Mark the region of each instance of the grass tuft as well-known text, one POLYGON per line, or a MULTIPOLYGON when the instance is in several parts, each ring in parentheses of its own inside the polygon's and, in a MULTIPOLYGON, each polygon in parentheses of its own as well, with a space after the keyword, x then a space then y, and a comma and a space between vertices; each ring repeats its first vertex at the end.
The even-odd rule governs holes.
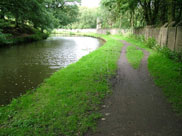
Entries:
POLYGON ((144 55, 143 51, 136 48, 138 47, 134 46, 128 46, 127 49, 126 58, 127 56, 128 61, 134 69, 138 69, 140 65, 142 59, 144 55))

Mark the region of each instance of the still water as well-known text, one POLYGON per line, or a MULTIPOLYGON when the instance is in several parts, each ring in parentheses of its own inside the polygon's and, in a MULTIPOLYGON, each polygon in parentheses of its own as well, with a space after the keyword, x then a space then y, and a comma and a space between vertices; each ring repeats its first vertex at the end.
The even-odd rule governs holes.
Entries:
POLYGON ((66 66, 79 60, 83 56, 88 54, 96 49, 103 44, 103 41, 94 38, 88 37, 63 37, 56 35, 58 36, 52 36, 46 40, 18 46, 14 46, 9 48, 0 48, 0 105, 4 105, 10 103, 11 100, 23 94, 28 90, 32 90, 42 83, 45 78, 47 78, 56 71, 66 66))

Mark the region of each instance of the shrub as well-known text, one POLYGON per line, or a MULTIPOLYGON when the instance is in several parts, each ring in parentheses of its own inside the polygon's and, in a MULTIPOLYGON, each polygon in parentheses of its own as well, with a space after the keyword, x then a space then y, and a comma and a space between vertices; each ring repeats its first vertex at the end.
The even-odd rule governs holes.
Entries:
POLYGON ((129 34, 128 37, 132 39, 137 39, 138 36, 133 34, 129 34))
POLYGON ((142 35, 138 36, 137 35, 137 39, 142 42, 146 42, 145 37, 142 35))
POLYGON ((12 35, 10 34, 5 34, 0 31, 0 45, 10 44, 14 41, 11 40, 12 35))
POLYGON ((164 55, 170 59, 174 60, 178 62, 182 62, 182 52, 179 52, 173 51, 166 47, 160 48, 162 47, 157 47, 159 48, 158 51, 164 54, 164 55))
POLYGON ((106 35, 110 35, 111 34, 109 30, 108 32, 107 30, 106 35))
POLYGON ((150 48, 154 48, 152 47, 156 46, 156 40, 153 38, 148 38, 148 40, 145 40, 145 45, 150 48))

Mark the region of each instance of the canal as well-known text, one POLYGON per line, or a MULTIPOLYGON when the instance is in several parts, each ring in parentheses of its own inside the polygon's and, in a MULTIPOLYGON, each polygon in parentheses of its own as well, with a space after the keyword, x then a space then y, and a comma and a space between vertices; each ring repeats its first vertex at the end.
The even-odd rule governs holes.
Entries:
POLYGON ((29 90, 33 91, 47 78, 51 76, 56 71, 67 66, 72 63, 76 62, 82 57, 88 54, 96 49, 102 45, 103 41, 95 38, 87 37, 63 37, 59 35, 54 35, 45 40, 27 44, 18 45, 10 47, 4 48, 0 48, 0 105, 5 105, 11 102, 12 99, 20 96, 25 93, 29 90))

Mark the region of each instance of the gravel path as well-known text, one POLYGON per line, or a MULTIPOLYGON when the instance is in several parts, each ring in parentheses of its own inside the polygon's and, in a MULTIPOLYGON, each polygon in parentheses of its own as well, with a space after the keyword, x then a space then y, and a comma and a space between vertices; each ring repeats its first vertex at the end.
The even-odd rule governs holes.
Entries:
POLYGON ((144 57, 141 65, 138 70, 133 69, 127 60, 126 55, 126 49, 129 45, 126 41, 122 41, 124 44, 118 64, 118 72, 113 89, 113 93, 111 97, 108 98, 103 106, 102 113, 106 116, 102 120, 98 122, 97 130, 95 133, 89 132, 86 136, 182 136, 182 120, 178 118, 172 110, 164 95, 160 89, 154 85, 154 83, 149 74, 147 67, 147 60, 149 55, 148 52, 144 51, 144 57))

